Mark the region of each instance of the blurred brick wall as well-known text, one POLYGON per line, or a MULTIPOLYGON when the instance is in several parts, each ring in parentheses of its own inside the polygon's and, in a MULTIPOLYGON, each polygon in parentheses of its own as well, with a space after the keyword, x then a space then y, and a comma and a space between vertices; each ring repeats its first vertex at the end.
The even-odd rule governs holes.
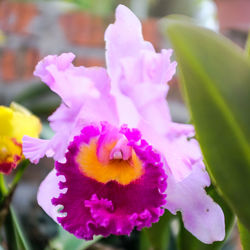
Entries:
MULTIPOLYGON (((32 75, 36 64, 41 58, 49 54, 57 54, 71 51, 77 55, 75 62, 76 65, 80 65, 91 66, 96 65, 105 66, 104 52, 104 32, 108 24, 114 21, 112 18, 106 19, 83 12, 69 10, 64 4, 60 3, 43 2, 43 3, 16 2, 0 1, 0 30, 4 39, 0 37, 0 104, 4 102, 2 98, 9 99, 17 93, 26 85, 39 81, 32 75)), ((161 40, 157 27, 157 19, 148 19, 143 21, 143 31, 145 39, 151 41, 157 49, 159 48, 161 40)))

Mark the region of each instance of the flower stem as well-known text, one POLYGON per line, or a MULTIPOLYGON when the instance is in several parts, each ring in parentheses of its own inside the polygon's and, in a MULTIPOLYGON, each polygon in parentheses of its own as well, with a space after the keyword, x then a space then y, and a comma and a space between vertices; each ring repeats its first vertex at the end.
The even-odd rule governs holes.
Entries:
POLYGON ((5 182, 3 174, 0 173, 0 189, 1 197, 0 201, 2 201, 4 197, 8 192, 8 190, 5 184, 5 182))
POLYGON ((29 248, 28 244, 23 234, 19 224, 18 220, 14 211, 12 207, 10 205, 9 209, 8 214, 7 214, 4 226, 5 226, 6 237, 7 239, 8 249, 12 250, 28 250, 29 248))
POLYGON ((0 200, 0 227, 2 226, 9 212, 9 209, 14 192, 18 183, 23 175, 24 171, 28 165, 29 164, 29 160, 24 159, 26 160, 21 161, 18 166, 17 168, 17 172, 10 186, 10 188, 7 187, 5 183, 4 177, 1 173, 0 176, 0 195, 1 193, 0 200))
POLYGON ((11 194, 16 187, 18 183, 23 175, 24 172, 26 168, 29 164, 30 163, 28 159, 24 159, 24 160, 20 162, 17 168, 17 172, 11 184, 10 189, 8 193, 11 194))

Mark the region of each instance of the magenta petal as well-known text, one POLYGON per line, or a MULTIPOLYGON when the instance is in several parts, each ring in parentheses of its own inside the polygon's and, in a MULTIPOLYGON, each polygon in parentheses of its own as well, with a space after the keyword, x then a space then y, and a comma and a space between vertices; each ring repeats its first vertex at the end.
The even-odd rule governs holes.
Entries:
POLYGON ((56 172, 54 168, 47 176, 40 185, 37 196, 37 199, 38 203, 42 208, 54 221, 58 223, 57 216, 58 218, 61 214, 58 212, 58 208, 56 206, 52 205, 52 201, 51 203, 52 198, 57 197, 61 194, 59 193, 63 193, 66 191, 59 189, 59 182, 64 180, 64 176, 56 176, 56 172))
POLYGON ((193 168, 192 172, 187 178, 177 183, 173 175, 168 175, 167 202, 165 206, 171 213, 176 214, 177 211, 181 211, 184 224, 185 228, 201 241, 207 244, 211 244, 215 241, 222 241, 225 236, 225 226, 224 215, 222 210, 219 205, 215 203, 212 199, 206 192, 204 188, 210 186, 210 180, 208 175, 202 162, 196 164, 193 168))
POLYGON ((132 147, 139 158, 143 163, 144 172, 139 178, 125 185, 121 185, 118 181, 112 180, 105 183, 97 181, 93 178, 87 177, 84 173, 80 171, 78 163, 76 161, 76 157, 82 144, 88 144, 92 138, 97 138, 101 135, 102 131, 110 130, 113 135, 112 127, 107 124, 103 124, 104 130, 94 126, 88 126, 83 129, 80 136, 75 137, 69 148, 67 155, 66 153, 67 162, 64 164, 56 163, 57 174, 65 177, 66 181, 59 183, 60 188, 67 188, 67 192, 52 200, 54 205, 63 205, 62 213, 66 213, 67 215, 57 219, 64 228, 79 238, 90 239, 95 235, 100 235, 107 236, 111 234, 121 235, 124 234, 130 234, 135 227, 139 230, 144 227, 149 227, 153 223, 157 221, 164 211, 161 207, 165 204, 166 175, 163 169, 163 164, 161 161, 161 156, 153 150, 151 146, 141 139, 140 133, 137 129, 131 130, 123 126, 120 133, 125 136, 128 141, 128 146, 132 147))

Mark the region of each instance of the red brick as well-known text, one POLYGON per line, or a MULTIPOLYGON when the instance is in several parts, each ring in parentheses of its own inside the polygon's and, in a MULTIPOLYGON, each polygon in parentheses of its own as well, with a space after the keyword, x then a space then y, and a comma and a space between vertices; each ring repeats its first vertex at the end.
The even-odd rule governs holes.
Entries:
POLYGON ((36 5, 31 3, 17 2, 12 2, 2 1, 0 4, 0 26, 3 31, 8 32, 13 32, 22 34, 26 34, 25 35, 29 33, 28 28, 32 20, 38 15, 38 11, 36 5))
POLYGON ((39 51, 37 49, 31 48, 29 49, 28 49, 24 55, 23 61, 24 63, 24 70, 22 76, 22 78, 27 79, 29 79, 33 77, 33 74, 35 67, 40 59, 39 51))
POLYGON ((248 0, 216 0, 215 2, 217 6, 218 10, 218 17, 220 28, 223 31, 229 29, 233 29, 240 30, 248 32, 250 29, 250 1, 248 0))
POLYGON ((145 40, 149 41, 153 44, 156 49, 159 49, 160 45, 161 37, 160 38, 160 33, 158 29, 157 22, 158 24, 158 19, 152 18, 148 19, 143 20, 142 25, 143 35, 145 40))
POLYGON ((100 66, 104 67, 105 66, 105 62, 104 59, 97 58, 83 57, 76 57, 76 59, 74 61, 74 65, 77 66, 82 66, 89 67, 96 66, 100 66))
POLYGON ((15 81, 14 80, 18 78, 17 77, 16 64, 15 65, 16 59, 16 54, 14 51, 10 50, 4 50, 2 53, 0 65, 1 76, 1 80, 5 82, 15 81))
POLYGON ((60 22, 63 29, 66 37, 70 43, 78 45, 94 47, 104 47, 104 32, 105 28, 104 21, 102 18, 83 12, 73 12, 65 14, 60 17, 60 22))

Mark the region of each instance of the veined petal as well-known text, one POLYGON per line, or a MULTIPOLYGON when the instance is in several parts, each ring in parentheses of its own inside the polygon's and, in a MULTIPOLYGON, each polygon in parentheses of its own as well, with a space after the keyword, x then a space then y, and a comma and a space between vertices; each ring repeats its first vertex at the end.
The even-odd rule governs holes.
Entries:
POLYGON ((201 241, 207 244, 211 244, 215 241, 220 241, 224 239, 225 235, 225 226, 224 215, 222 210, 219 205, 215 203, 212 199, 206 192, 204 188, 210 186, 210 180, 209 176, 206 171, 203 163, 199 162, 194 165, 192 172, 188 177, 183 180, 179 182, 176 181, 173 175, 169 174, 168 182, 167 195, 167 202, 165 206, 171 213, 176 214, 177 211, 181 211, 184 224, 185 228, 201 241))

